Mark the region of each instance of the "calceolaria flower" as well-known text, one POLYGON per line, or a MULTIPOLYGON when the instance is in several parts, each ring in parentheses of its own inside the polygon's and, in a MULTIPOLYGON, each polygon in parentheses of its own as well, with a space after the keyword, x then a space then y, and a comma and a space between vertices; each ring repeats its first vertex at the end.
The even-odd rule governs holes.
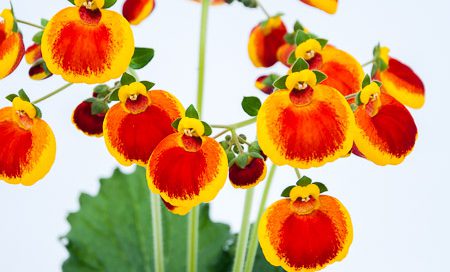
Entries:
POLYGON ((379 80, 383 83, 382 90, 389 94, 402 104, 414 108, 421 108, 425 102, 425 88, 423 83, 414 71, 409 67, 396 59, 389 56, 389 49, 386 47, 381 47, 377 46, 375 50, 375 59, 380 58, 383 63, 378 62, 378 66, 386 66, 384 67, 376 67, 374 78, 379 80))
POLYGON ((152 192, 158 194, 167 202, 171 205, 186 212, 193 207, 203 202, 210 202, 224 185, 227 177, 228 169, 227 157, 225 152, 220 144, 212 138, 207 136, 211 133, 210 127, 205 123, 198 120, 198 115, 191 105, 186 112, 186 117, 176 120, 173 125, 179 131, 168 136, 160 142, 153 152, 147 166, 147 175, 148 185, 152 192))
POLYGON ((331 196, 321 194, 321 188, 327 188, 314 183, 301 186, 292 186, 283 192, 283 196, 287 197, 272 204, 264 213, 259 223, 258 234, 260 244, 265 257, 273 266, 280 266, 287 271, 310 272, 317 271, 335 262, 345 258, 353 239, 353 229, 351 219, 346 209, 339 200, 331 196))
POLYGON ((251 188, 255 186, 261 182, 265 178, 267 171, 267 167, 264 159, 260 158, 254 158, 249 155, 248 161, 244 168, 241 168, 238 164, 234 163, 229 170, 229 179, 233 187, 242 189, 246 189, 251 188))
POLYGON ((102 83, 114 78, 120 77, 127 69, 134 52, 134 40, 131 28, 127 20, 116 12, 102 9, 104 0, 75 0, 76 7, 69 7, 60 11, 50 20, 45 28, 41 44, 43 57, 49 70, 54 74, 60 75, 67 81, 75 83, 102 83))
POLYGON ((280 89, 269 96, 263 104, 257 117, 257 133, 259 144, 263 152, 277 165, 288 165, 299 168, 317 167, 337 159, 348 153, 352 147, 355 122, 353 113, 345 98, 334 88, 318 83, 317 75, 324 79, 323 73, 306 69, 307 65, 303 59, 298 59, 306 65, 305 69, 300 71, 294 69, 297 65, 293 66, 293 70, 288 76, 284 76, 285 83, 282 87, 275 83, 280 89))
POLYGON ((404 106, 389 95, 381 91, 379 86, 375 81, 365 86, 359 94, 356 101, 359 105, 355 111, 356 127, 354 139, 357 150, 367 159, 379 165, 394 164, 400 164, 408 154, 413 150, 417 137, 417 129, 414 120, 409 112, 404 106))
POLYGON ((338 4, 338 0, 299 0, 302 2, 309 5, 319 9, 326 12, 330 14, 332 14, 336 13, 338 4))
POLYGON ((93 103, 88 101, 84 101, 78 105, 75 109, 72 115, 72 122, 75 124, 76 128, 83 132, 85 134, 89 136, 101 137, 103 134, 103 123, 105 118, 106 112, 94 113, 92 111, 92 107, 93 103))
POLYGON ((8 107, 0 109, 0 151, 2 155, 0 158, 0 179, 12 184, 20 184, 28 186, 32 185, 45 176, 49 171, 55 159, 56 149, 56 143, 54 135, 47 123, 40 118, 37 108, 29 102, 19 97, 15 97, 12 101, 12 107, 8 107))
POLYGON ((139 24, 151 14, 155 7, 155 0, 126 0, 123 6, 122 13, 125 18, 133 25, 137 25, 139 24))
POLYGON ((31 79, 36 80, 42 80, 50 77, 52 74, 47 67, 46 63, 45 62, 42 57, 41 47, 40 44, 34 44, 32 45, 26 49, 25 54, 25 59, 28 64, 32 64, 29 70, 29 75, 31 79))
POLYGON ((259 67, 269 67, 273 65, 277 62, 277 52, 280 46, 281 46, 285 43, 284 36, 287 32, 286 28, 280 16, 276 16, 270 18, 265 21, 260 23, 252 29, 249 40, 248 45, 248 50, 249 56, 254 66, 259 67))
POLYGON ((23 57, 25 49, 24 50, 23 38, 17 27, 13 13, 10 9, 4 9, 0 15, 0 79, 4 78, 10 74, 16 69, 23 57))
POLYGON ((120 88, 118 95, 121 102, 111 107, 107 113, 103 125, 104 139, 109 152, 123 165, 130 165, 134 163, 145 166, 153 151, 158 144, 167 136, 177 131, 171 125, 173 121, 182 116, 184 108, 175 96, 163 90, 156 90, 148 91, 146 86, 139 82, 134 82, 129 85, 125 85, 120 88))

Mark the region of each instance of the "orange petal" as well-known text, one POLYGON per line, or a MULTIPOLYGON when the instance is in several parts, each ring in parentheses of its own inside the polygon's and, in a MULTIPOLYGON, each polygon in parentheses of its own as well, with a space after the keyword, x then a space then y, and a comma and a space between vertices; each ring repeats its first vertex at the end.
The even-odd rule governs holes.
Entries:
POLYGON ((288 271, 294 271, 311 272, 319 270, 332 263, 343 259, 347 254, 353 238, 353 230, 350 217, 346 209, 337 199, 330 196, 321 195, 319 198, 320 204, 319 208, 308 214, 299 214, 292 208, 297 204, 292 204, 291 200, 287 199, 280 200, 271 205, 264 213, 259 224, 258 233, 260 244, 263 252, 267 260, 274 266, 281 266, 288 271))
POLYGON ((25 52, 22 35, 21 33, 9 32, 5 28, 4 22, 0 22, 0 79, 4 78, 10 74, 16 69, 23 57, 25 52))
POLYGON ((98 114, 92 115, 91 111, 92 103, 84 101, 78 105, 74 111, 72 117, 72 121, 78 129, 88 136, 92 136, 101 137, 103 134, 103 124, 105 117, 105 113, 98 114))
POLYGON ((267 170, 267 167, 264 160, 260 158, 252 158, 248 164, 244 169, 241 169, 236 163, 231 166, 229 170, 229 177, 230 181, 235 188, 247 189, 255 186, 261 182, 265 178, 267 170))
POLYGON ((130 113, 125 110, 121 103, 116 104, 107 112, 103 126, 104 137, 106 145, 110 153, 123 165, 130 165, 134 163, 145 166, 155 147, 167 136, 177 131, 171 126, 172 122, 181 117, 184 112, 184 109, 179 101, 174 96, 167 92, 160 90, 154 90, 148 92, 150 99, 150 105, 143 112, 136 114, 130 113))
POLYGON ((140 23, 145 19, 151 14, 155 7, 155 1, 153 0, 126 0, 123 6, 122 13, 125 18, 132 24, 134 25, 138 25, 140 23))
POLYGON ((277 53, 277 60, 281 62, 283 64, 288 67, 290 67, 290 65, 288 62, 289 57, 291 54, 291 53, 295 51, 296 46, 288 43, 286 43, 282 45, 282 46, 278 48, 277 53))
POLYGON ((120 77, 127 69, 134 52, 134 38, 129 23, 119 14, 113 11, 107 10, 97 10, 91 11, 84 7, 70 7, 62 10, 51 19, 45 29, 42 39, 42 55, 50 71, 54 74, 61 75, 65 80, 75 83, 102 83, 112 79, 120 77))
POLYGON ((190 137, 180 133, 174 133, 165 138, 155 149, 148 163, 147 172, 148 187, 155 193, 160 194, 162 198, 173 206, 192 207, 204 202, 210 202, 224 185, 227 177, 228 169, 227 157, 224 150, 218 142, 209 137, 190 137))
POLYGON ((393 164, 395 165, 401 163, 408 154, 413 150, 417 137, 417 128, 411 115, 403 105, 390 96, 382 93, 380 97, 381 101, 381 106, 377 114, 371 118, 363 106, 361 106, 355 111, 356 123, 357 127, 354 138, 357 149, 368 159, 379 165, 393 164))
POLYGON ((287 32, 286 27, 279 16, 270 18, 268 22, 261 23, 256 26, 251 32, 248 44, 248 48, 249 56, 254 66, 259 67, 269 67, 273 65, 277 62, 277 54, 278 48, 285 43, 284 36, 287 32))
POLYGON ((185 215, 191 211, 192 207, 188 207, 176 206, 171 205, 170 203, 166 201, 162 198, 161 199, 168 210, 174 214, 181 215, 181 216, 185 215))
POLYGON ((287 90, 280 90, 270 95, 262 105, 257 118, 257 133, 260 146, 263 151, 275 164, 282 165, 287 164, 294 167, 301 168, 317 167, 337 159, 349 152, 352 146, 355 122, 352 110, 343 96, 333 88, 319 84, 313 89, 311 101, 299 106, 292 94, 287 90))
POLYGON ((27 130, 20 127, 14 119, 15 111, 12 107, 0 109, 0 146, 0 153, 3 154, 0 158, 0 179, 12 184, 22 184, 27 186, 32 185, 45 176, 49 171, 54 161, 56 152, 56 145, 55 138, 52 131, 44 120, 37 118, 33 118, 31 127, 27 130))
POLYGON ((365 76, 364 71, 361 65, 354 57, 347 53, 332 46, 327 45, 322 52, 322 65, 319 69, 327 75, 327 79, 321 84, 327 85, 336 89, 341 92, 344 96, 358 92, 361 88, 361 84, 365 76))
POLYGON ((32 64, 38 60, 42 58, 41 47, 41 46, 37 44, 34 44, 32 45, 26 49, 25 54, 25 59, 28 64, 32 64))
POLYGON ((41 59, 37 61, 30 67, 29 71, 29 75, 31 79, 36 80, 43 80, 48 78, 53 75, 52 74, 48 69, 44 60, 42 59, 41 59))
POLYGON ((425 101, 425 88, 423 83, 413 70, 404 64, 394 58, 390 58, 388 69, 382 72, 377 75, 384 85, 381 88, 396 99, 401 103, 412 108, 421 108, 425 101))
POLYGON ((332 14, 336 13, 338 4, 338 0, 299 0, 302 1, 304 3, 317 8, 330 14, 332 14))

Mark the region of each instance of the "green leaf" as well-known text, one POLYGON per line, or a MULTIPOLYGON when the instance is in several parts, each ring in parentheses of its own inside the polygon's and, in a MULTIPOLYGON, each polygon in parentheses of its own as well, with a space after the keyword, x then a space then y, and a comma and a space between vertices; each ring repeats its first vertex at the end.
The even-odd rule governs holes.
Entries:
POLYGON ((327 79, 327 75, 326 74, 322 72, 317 70, 313 70, 313 71, 316 76, 317 80, 317 84, 318 84, 326 80, 327 79))
POLYGON ((258 141, 254 141, 256 142, 252 142, 248 148, 248 151, 251 152, 255 152, 260 153, 261 151, 261 149, 259 145, 258 141))
POLYGON ((293 50, 289 56, 288 59, 288 64, 291 64, 292 65, 296 60, 297 59, 295 54, 295 50, 293 50))
POLYGON ((373 55, 375 59, 378 58, 381 52, 381 46, 379 42, 374 48, 373 51, 373 55))
POLYGON ((36 117, 38 118, 42 118, 42 110, 41 112, 40 108, 33 104, 34 109, 35 107, 36 113, 36 117))
POLYGON ((41 26, 46 27, 49 21, 47 19, 43 18, 41 18, 41 22, 40 20, 41 26))
POLYGON ((103 85, 98 85, 94 88, 93 92, 99 95, 103 96, 109 93, 109 87, 108 85, 102 84, 103 85))
POLYGON ((236 164, 242 169, 243 169, 247 166, 248 160, 248 154, 244 153, 240 154, 239 154, 236 160, 236 164))
POLYGON ((376 80, 371 81, 375 83, 381 88, 383 84, 382 82, 377 80, 376 80))
POLYGON ((350 106, 353 112, 355 112, 357 110, 358 106, 356 103, 351 103, 350 106))
POLYGON ((18 95, 16 94, 10 94, 5 97, 5 98, 11 102, 15 99, 14 98, 18 97, 18 95))
POLYGON ((97 99, 97 100, 92 103, 91 106, 91 114, 94 115, 100 114, 102 113, 106 113, 109 109, 108 105, 106 102, 97 99))
POLYGON ((295 41, 296 45, 298 45, 308 40, 309 38, 310 40, 310 35, 309 35, 302 30, 297 30, 296 33, 295 41))
POLYGON ((366 74, 363 80, 362 85, 362 89, 369 85, 371 83, 371 79, 369 75, 367 74, 366 74))
POLYGON ((298 31, 299 30, 304 31, 304 28, 302 24, 298 21, 297 20, 294 24, 294 31, 298 31))
POLYGON ((42 38, 43 34, 43 31, 40 31, 38 32, 33 36, 32 41, 36 44, 40 45, 41 43, 42 38))
POLYGON ((279 78, 275 81, 273 85, 275 88, 282 89, 286 89, 286 80, 288 76, 286 75, 284 76, 283 76, 279 78))
MULTIPOLYGON (((63 263, 63 272, 90 272, 99 271, 122 272, 147 272, 154 271, 153 256, 153 241, 149 192, 145 175, 145 168, 138 167, 134 173, 127 175, 116 170, 111 178, 101 180, 100 192, 95 197, 83 193, 80 197, 80 210, 67 216, 71 227, 70 232, 64 237, 67 242, 66 247, 69 253, 69 258, 63 263)), ((199 231, 199 247, 198 272, 214 272, 216 266, 223 266, 219 262, 224 259, 224 249, 231 239, 230 227, 224 224, 212 222, 209 216, 209 206, 204 204, 200 208, 199 231)), ((162 224, 164 239, 165 271, 186 271, 187 216, 179 216, 171 214, 162 204, 162 224)))
POLYGON ((21 99, 25 101, 30 102, 30 99, 23 89, 22 89, 18 91, 18 95, 21 99))
POLYGON ((212 130, 211 126, 207 123, 202 121, 202 123, 204 127, 204 135, 206 136, 210 136, 212 134, 212 130))
POLYGON ((317 185, 319 187, 320 191, 320 193, 323 193, 329 190, 328 189, 323 183, 317 182, 313 182, 315 183, 311 183, 317 185))
POLYGON ((193 105, 192 104, 186 109, 185 116, 190 118, 199 119, 199 115, 197 111, 193 105))
POLYGON ((117 89, 113 91, 109 98, 109 101, 119 101, 119 99, 118 95, 119 89, 117 89))
POLYGON ((312 182, 311 178, 307 177, 308 176, 304 176, 302 177, 298 180, 296 184, 297 186, 301 186, 303 187, 308 185, 312 183, 312 182))
POLYGON ((264 158, 259 152, 258 152, 249 152, 249 156, 253 158, 265 159, 264 158))
POLYGON ((376 63, 375 62, 372 66, 371 72, 371 76, 374 77, 378 71, 378 67, 376 63))
POLYGON ((234 164, 236 156, 234 152, 230 150, 226 152, 228 161, 230 167, 234 164))
POLYGON ((328 44, 328 40, 327 39, 319 38, 317 39, 316 39, 322 47, 323 48, 328 44))
POLYGON ((358 92, 355 97, 355 104, 358 106, 362 104, 360 97, 361 96, 361 92, 358 92))
POLYGON ((264 85, 269 86, 273 86, 273 84, 280 76, 276 74, 271 74, 267 76, 262 82, 264 85))
POLYGON ((150 48, 140 48, 136 47, 132 58, 129 66, 134 69, 140 69, 144 67, 153 59, 154 55, 154 50, 150 48))
POLYGON ((289 197, 290 195, 290 191, 295 187, 297 186, 293 185, 292 186, 288 186, 288 187, 284 189, 281 195, 283 197, 289 197))
POLYGON ((382 72, 386 70, 388 68, 388 64, 386 62, 385 63, 383 59, 379 58, 376 59, 377 66, 378 66, 380 71, 382 72))
POLYGON ((286 35, 285 33, 284 39, 286 42, 292 45, 296 44, 295 43, 295 34, 293 33, 287 33, 286 35))
POLYGON ((178 127, 180 122, 182 118, 177 118, 176 120, 172 122, 171 126, 177 130, 178 130, 178 127))
POLYGON ((291 72, 299 72, 303 70, 309 69, 309 65, 306 60, 302 59, 304 58, 300 58, 295 61, 295 62, 292 66, 291 70, 293 71, 291 72))
POLYGON ((144 86, 145 85, 147 91, 151 89, 155 84, 155 83, 147 81, 140 81, 140 84, 141 82, 144 86))
POLYGON ((250 116, 257 116, 257 115, 262 104, 259 98, 252 96, 250 97, 244 97, 241 103, 241 105, 244 111, 250 116))
POLYGON ((130 83, 136 82, 136 78, 133 76, 127 73, 124 73, 121 78, 120 81, 120 82, 122 86, 132 84, 130 83))

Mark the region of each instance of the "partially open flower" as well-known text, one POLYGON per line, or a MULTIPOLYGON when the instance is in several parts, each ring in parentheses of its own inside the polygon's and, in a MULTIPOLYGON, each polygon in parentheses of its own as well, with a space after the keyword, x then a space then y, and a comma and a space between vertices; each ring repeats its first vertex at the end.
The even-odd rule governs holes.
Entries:
POLYGON ((317 167, 337 159, 348 153, 352 147, 355 122, 353 113, 349 105, 343 96, 333 88, 323 85, 316 85, 317 80, 315 74, 309 70, 291 73, 286 80, 286 89, 280 90, 270 95, 262 105, 257 118, 257 133, 260 146, 263 152, 277 165, 287 164, 294 167, 301 168, 317 167))
POLYGON ((127 69, 134 52, 134 42, 133 33, 127 20, 116 12, 102 9, 104 1, 96 0, 76 0, 77 7, 71 7, 63 9, 52 18, 45 28, 41 43, 43 57, 50 71, 54 74, 60 75, 67 81, 75 83, 102 83, 114 78, 120 77, 127 69))
POLYGON ((255 82, 255 87, 260 90, 266 94, 271 94, 274 90, 273 84, 273 80, 270 79, 271 75, 264 75, 259 77, 258 77, 256 81, 255 82))
POLYGON ((335 88, 345 96, 360 91, 361 83, 364 77, 364 71, 360 63, 352 56, 346 52, 329 45, 327 45, 321 53, 322 59, 322 65, 318 69, 327 75, 327 79, 322 84, 335 88))
POLYGON ((360 98, 362 105, 357 108, 355 112, 356 124, 357 128, 355 131, 354 139, 356 147, 353 149, 361 153, 367 159, 379 165, 394 164, 400 164, 408 154, 413 150, 417 137, 417 128, 411 115, 403 105, 387 94, 381 92, 377 84, 373 82, 361 91, 360 98))
POLYGON ((15 21, 12 11, 8 9, 4 9, 0 15, 0 79, 4 78, 13 72, 17 67, 22 59, 24 55, 24 47, 22 34, 16 29, 14 29, 15 21))
POLYGON ((266 210, 259 223, 258 234, 260 244, 265 257, 274 266, 281 266, 284 270, 301 272, 312 271, 317 271, 335 262, 345 258, 353 239, 353 229, 350 216, 340 201, 333 197, 325 195, 321 195, 318 186, 314 184, 310 184, 304 187, 297 186, 292 189, 288 198, 277 201, 266 210))
POLYGON ((241 168, 235 163, 230 167, 229 172, 229 178, 232 185, 236 188, 246 189, 251 188, 255 186, 261 182, 265 178, 267 171, 267 167, 264 159, 259 158, 255 158, 249 157, 248 163, 245 168, 241 168))
POLYGON ((183 107, 176 97, 165 91, 157 90, 147 91, 145 85, 139 82, 135 82, 128 85, 122 86, 119 91, 119 95, 120 103, 113 105, 106 115, 103 126, 104 137, 106 145, 110 153, 123 165, 130 165, 134 163, 144 166, 147 162, 155 147, 167 136, 175 132, 174 128, 171 125, 173 121, 182 116, 184 111, 183 107))
POLYGON ((103 134, 103 124, 105 117, 105 113, 92 114, 92 102, 84 101, 78 105, 74 111, 72 117, 72 121, 79 130, 85 134, 89 136, 101 137, 103 134))
POLYGON ((123 6, 122 13, 125 18, 131 23, 129 24, 137 25, 139 24, 151 14, 155 7, 155 0, 126 0, 123 6))
POLYGON ((26 49, 25 54, 25 59, 27 63, 31 65, 32 64, 34 63, 38 60, 42 58, 41 46, 37 44, 33 44, 26 49))
POLYGON ((279 48, 285 43, 284 36, 287 32, 285 25, 282 21, 280 16, 275 16, 277 17, 272 17, 267 20, 263 22, 258 24, 251 32, 248 44, 248 50, 249 56, 254 66, 259 67, 269 67, 273 65, 277 62, 277 52, 279 48))
POLYGON ((34 80, 43 80, 48 78, 53 75, 49 70, 46 65, 45 61, 42 59, 40 59, 37 61, 30 67, 29 72, 29 77, 34 80))
POLYGON ((375 75, 375 78, 380 80, 383 84, 382 89, 401 103, 412 108, 421 108, 425 101, 425 88, 423 83, 414 71, 409 67, 396 59, 389 56, 389 49, 386 47, 381 47, 381 58, 388 66, 386 70, 379 72, 375 75))
POLYGON ((290 64, 288 63, 289 57, 294 50, 295 52, 296 46, 288 43, 286 43, 284 44, 278 48, 277 53, 277 60, 281 62, 283 64, 288 67, 290 67, 290 64))
POLYGON ((228 169, 227 157, 225 152, 219 143, 212 138, 204 135, 205 129, 202 122, 195 118, 183 117, 178 124, 178 132, 167 136, 154 150, 148 163, 147 172, 148 185, 152 192, 159 194, 167 202, 172 206, 190 208, 195 206, 203 202, 210 202, 224 185, 227 177, 228 169))
POLYGON ((332 14, 336 13, 338 4, 338 0, 299 0, 302 2, 309 5, 317 8, 330 14, 332 14))
POLYGON ((0 109, 0 147, 0 152, 2 155, 0 158, 0 179, 12 184, 22 184, 27 186, 32 185, 45 176, 50 169, 54 161, 56 152, 56 145, 55 138, 52 131, 45 121, 37 117, 37 112, 34 105, 17 97, 13 99, 13 106, 0 109))

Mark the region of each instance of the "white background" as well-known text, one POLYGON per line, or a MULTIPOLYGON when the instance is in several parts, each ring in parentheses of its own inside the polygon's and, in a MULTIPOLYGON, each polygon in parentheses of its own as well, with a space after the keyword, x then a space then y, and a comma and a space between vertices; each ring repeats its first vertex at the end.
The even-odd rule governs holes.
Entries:
MULTIPOLYGON (((414 151, 401 166, 380 167, 356 157, 343 159, 320 168, 303 171, 307 175, 328 185, 331 194, 340 199, 347 207, 352 215, 355 237, 347 259, 332 266, 325 271, 446 271, 450 239, 448 232, 450 228, 448 195, 450 187, 449 170, 449 133, 448 107, 450 98, 448 87, 450 54, 448 49, 450 18, 448 14, 450 2, 445 0, 420 1, 416 0, 352 0, 340 1, 338 14, 331 16, 302 4, 297 0, 261 0, 270 13, 284 12, 284 21, 291 26, 297 18, 310 30, 330 40, 332 44, 350 52, 363 63, 370 59, 373 46, 379 41, 391 48, 391 54, 414 68, 424 81, 427 89, 427 101, 424 109, 412 111, 419 129, 419 137, 414 151)), ((71 110, 92 91, 87 85, 78 85, 39 105, 44 113, 44 117, 54 130, 58 146, 56 162, 47 177, 32 187, 15 186, 0 182, 0 271, 58 271, 68 254, 57 238, 68 232, 67 213, 78 209, 78 197, 81 191, 96 195, 99 177, 108 177, 117 164, 107 151, 101 139, 88 138, 76 130, 70 121, 71 110)), ((261 11, 242 8, 239 4, 211 8, 209 29, 204 118, 211 123, 232 123, 247 118, 239 107, 243 95, 260 95, 253 85, 254 79, 266 71, 253 68, 247 56, 247 40, 251 28, 265 17, 261 11)), ((185 106, 195 102, 200 5, 187 0, 159 0, 154 14, 135 30, 137 46, 153 47, 156 51, 155 59, 148 67, 139 72, 140 77, 157 83, 156 87, 165 89, 176 94, 185 106)), ((65 83, 56 76, 42 82, 34 82, 26 77, 28 66, 23 62, 15 73, 0 82, 0 97, 24 87, 34 100, 65 83)), ((215 220, 230 223, 235 231, 239 229, 245 191, 234 190, 227 184, 212 205, 212 216, 215 220)), ((14 1, 17 17, 38 23, 41 17, 49 18, 59 10, 70 4, 64 0, 19 1, 14 1)), ((277 200, 282 189, 296 181, 294 173, 289 167, 283 167, 277 172, 269 202, 277 200)), ((36 29, 21 25, 25 41, 28 46, 36 29)), ((271 70, 283 73, 285 68, 279 65, 271 70)), ((262 185, 258 187, 255 201, 259 200, 262 185)), ((8 105, 7 100, 0 100, 0 107, 8 105)), ((245 131, 254 136, 254 127, 245 131)), ((9 4, 2 0, 1 8, 9 4)))

